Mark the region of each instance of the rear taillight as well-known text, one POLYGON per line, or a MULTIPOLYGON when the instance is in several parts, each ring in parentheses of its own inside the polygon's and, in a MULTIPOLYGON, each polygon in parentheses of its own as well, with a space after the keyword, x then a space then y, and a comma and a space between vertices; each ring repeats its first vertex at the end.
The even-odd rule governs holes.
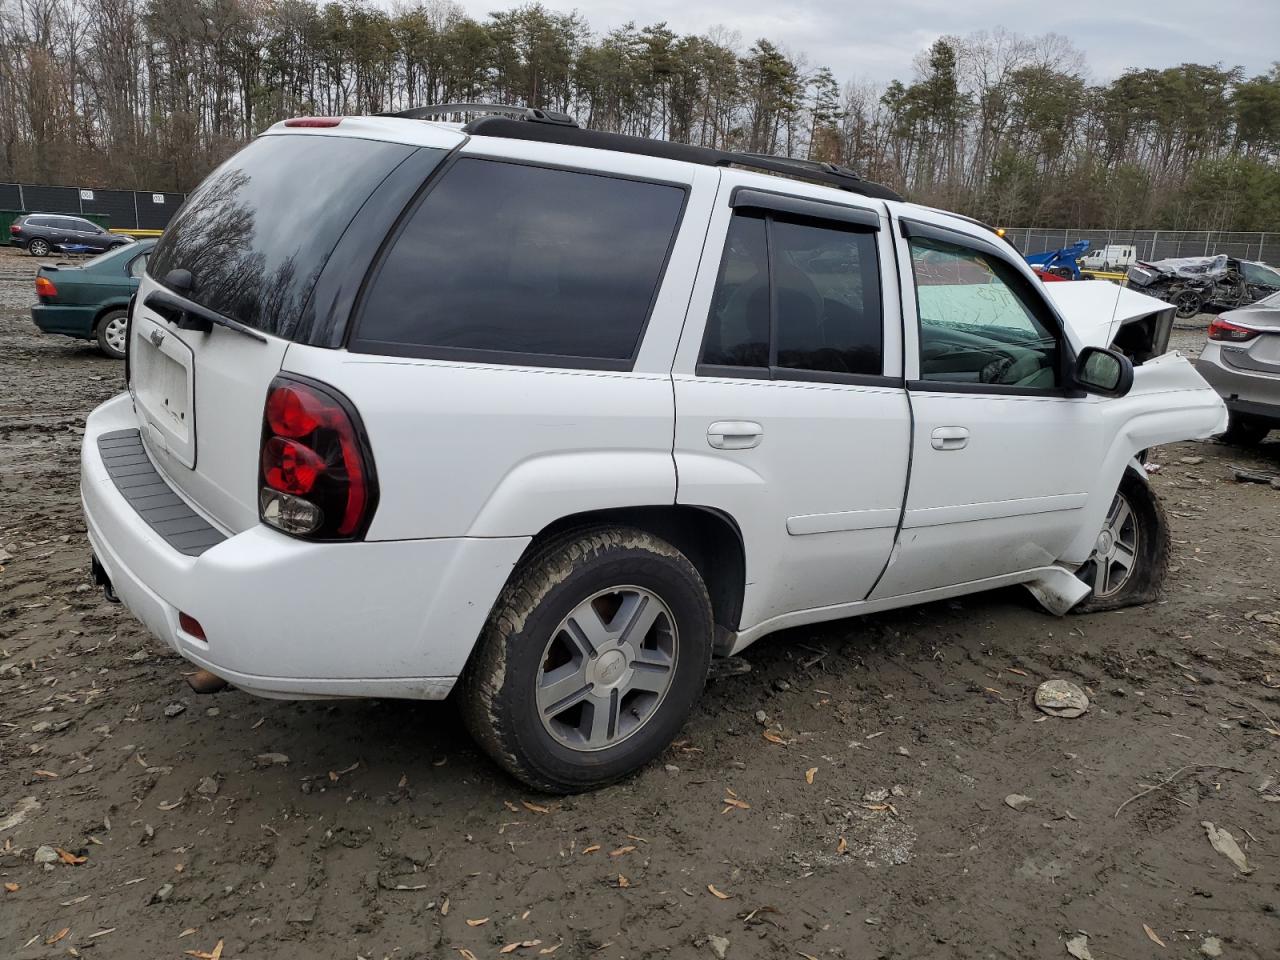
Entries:
POLYGON ((285 120, 283 124, 287 127, 318 128, 328 128, 337 127, 342 121, 343 117, 298 117, 285 120))
POLYGON ((20 223, 14 222, 9 225, 9 231, 11 235, 17 235, 21 233, 21 228, 20 223))
POLYGON ((260 517, 263 522, 293 536, 322 540, 357 540, 367 528, 376 506, 377 492, 372 456, 360 419, 351 403, 335 389, 311 380, 280 375, 270 385, 265 406, 260 457, 260 517))
POLYGON ((1258 336, 1258 331, 1231 322, 1218 317, 1213 320, 1209 328, 1208 335, 1210 340, 1230 342, 1242 342, 1250 340, 1258 336))
POLYGON ((42 276, 38 276, 35 281, 35 288, 37 296, 53 298, 57 296, 57 287, 47 278, 42 276))
POLYGON ((203 642, 207 642, 207 638, 204 630, 201 624, 195 618, 184 612, 179 612, 179 626, 182 631, 195 638, 203 642))

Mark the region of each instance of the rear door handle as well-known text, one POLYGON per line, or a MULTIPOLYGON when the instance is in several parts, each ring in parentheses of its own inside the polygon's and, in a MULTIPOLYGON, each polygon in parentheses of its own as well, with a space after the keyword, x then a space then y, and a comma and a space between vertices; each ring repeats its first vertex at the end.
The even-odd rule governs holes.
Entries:
POLYGON ((931 434, 931 444, 934 449, 942 451, 962 449, 967 446, 970 434, 967 428, 956 426, 937 427, 931 434))
POLYGON ((707 432, 707 438, 710 446, 717 449, 734 450, 754 448, 762 441, 763 429, 759 423, 751 421, 719 421, 710 425, 707 432))

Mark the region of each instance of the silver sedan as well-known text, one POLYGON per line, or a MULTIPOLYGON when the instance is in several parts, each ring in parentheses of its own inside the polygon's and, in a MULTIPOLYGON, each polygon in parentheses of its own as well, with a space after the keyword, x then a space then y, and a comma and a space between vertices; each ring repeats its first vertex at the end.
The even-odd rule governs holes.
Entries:
POLYGON ((1230 420, 1224 439, 1230 442, 1249 445, 1262 441, 1270 430, 1280 428, 1280 292, 1245 307, 1220 314, 1210 325, 1208 342, 1196 363, 1198 371, 1220 394, 1228 407, 1230 420))

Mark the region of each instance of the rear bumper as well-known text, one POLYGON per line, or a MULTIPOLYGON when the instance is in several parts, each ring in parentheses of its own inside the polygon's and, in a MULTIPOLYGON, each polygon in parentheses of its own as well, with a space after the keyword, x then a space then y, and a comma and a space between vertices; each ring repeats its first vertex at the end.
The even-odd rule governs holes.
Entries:
POLYGON ((34 304, 31 309, 33 322, 43 333, 58 334, 88 339, 93 337, 94 317, 95 313, 92 307, 71 306, 42 304, 34 304))
POLYGON ((1196 362, 1196 370, 1218 393, 1231 411, 1280 421, 1280 377, 1268 375, 1258 371, 1247 371, 1228 366, 1221 358, 1219 345, 1210 342, 1196 362))
POLYGON ((438 699, 446 696, 464 666, 492 604, 529 539, 525 538, 464 538, 331 544, 305 543, 259 525, 229 536, 197 556, 184 555, 164 540, 137 512, 109 476, 96 441, 104 434, 138 427, 129 395, 123 394, 102 405, 89 416, 82 451, 81 495, 89 539, 95 555, 120 600, 153 633, 183 657, 253 694, 288 698, 369 696, 438 699), (204 642, 179 628, 180 610, 199 621, 207 638, 204 642))

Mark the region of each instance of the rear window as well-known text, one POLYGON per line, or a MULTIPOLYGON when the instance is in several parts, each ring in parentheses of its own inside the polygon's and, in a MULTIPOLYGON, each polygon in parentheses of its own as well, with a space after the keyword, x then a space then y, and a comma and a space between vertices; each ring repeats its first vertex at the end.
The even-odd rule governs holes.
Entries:
POLYGON ((194 279, 191 300, 261 331, 289 338, 322 268, 352 218, 380 182, 417 148, 402 144, 342 137, 306 135, 270 135, 255 140, 212 173, 188 198, 155 248, 146 273, 162 282, 171 269, 189 269, 194 279))
POLYGON ((685 189, 673 185, 476 158, 463 158, 452 167, 413 212, 388 251, 366 295, 352 349, 365 352, 557 366, 629 369, 652 305, 683 208, 685 189))

